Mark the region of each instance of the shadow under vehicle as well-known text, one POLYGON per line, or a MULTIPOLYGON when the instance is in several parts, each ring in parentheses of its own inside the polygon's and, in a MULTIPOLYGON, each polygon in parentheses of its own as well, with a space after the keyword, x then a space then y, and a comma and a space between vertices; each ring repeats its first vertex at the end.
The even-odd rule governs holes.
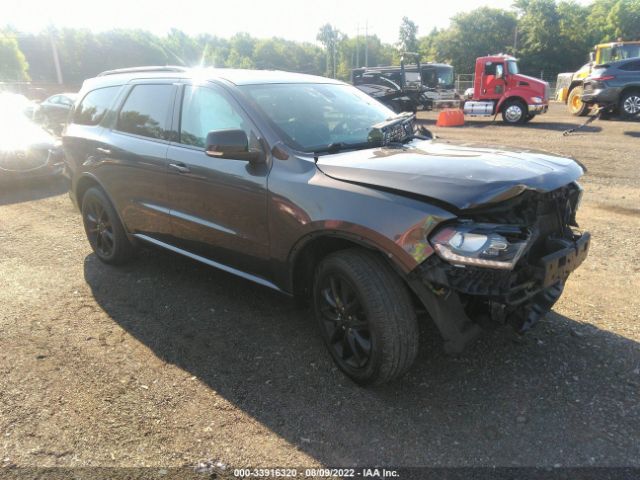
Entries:
POLYGON ((480 334, 483 325, 511 324, 520 332, 528 329, 547 313, 560 296, 568 276, 586 257, 591 236, 578 230, 575 217, 583 191, 577 182, 584 169, 574 160, 541 153, 448 144, 431 139, 427 131, 417 129, 413 114, 397 114, 352 86, 326 78, 282 72, 221 69, 190 70, 179 67, 146 67, 106 72, 86 82, 62 140, 72 186, 71 198, 81 210, 87 237, 98 259, 109 264, 121 264, 132 258, 139 242, 155 245, 311 303, 326 347, 339 368, 355 381, 364 384, 387 382, 407 372, 417 355, 419 335, 415 310, 425 308, 442 334, 447 351, 459 352, 480 334))

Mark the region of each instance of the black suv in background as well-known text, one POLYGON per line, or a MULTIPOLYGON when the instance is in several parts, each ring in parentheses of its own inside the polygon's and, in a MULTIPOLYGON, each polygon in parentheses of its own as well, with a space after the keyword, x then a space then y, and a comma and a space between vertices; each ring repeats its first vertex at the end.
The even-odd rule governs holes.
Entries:
POLYGON ((582 96, 582 101, 587 104, 597 104, 609 112, 616 113, 628 118, 640 115, 640 58, 630 59, 594 66, 591 75, 584 81, 584 92, 582 96))
POLYGON ((107 72, 85 82, 62 140, 72 184, 71 197, 80 209, 86 233, 97 258, 114 265, 130 260, 140 242, 156 245, 311 303, 325 344, 338 366, 359 384, 380 383, 400 376, 412 365, 418 350, 416 307, 424 307, 442 334, 446 351, 458 352, 481 331, 480 325, 510 323, 521 332, 534 325, 560 297, 566 279, 588 254, 589 234, 578 231, 575 217, 582 191, 576 181, 584 171, 574 160, 538 153, 454 145, 436 141, 415 127, 413 114, 397 114, 352 86, 330 79, 282 72, 150 67, 107 72))

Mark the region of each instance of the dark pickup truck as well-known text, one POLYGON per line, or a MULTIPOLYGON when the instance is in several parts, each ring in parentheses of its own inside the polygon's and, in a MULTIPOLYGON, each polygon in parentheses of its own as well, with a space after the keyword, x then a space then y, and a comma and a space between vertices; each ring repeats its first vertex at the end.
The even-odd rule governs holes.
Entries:
POLYGON ((419 336, 416 309, 426 310, 441 332, 446 351, 457 352, 478 335, 484 325, 508 323, 523 332, 545 315, 559 297, 569 274, 586 258, 590 235, 578 230, 575 217, 583 191, 577 182, 584 169, 573 160, 540 153, 455 145, 431 139, 428 131, 417 127, 412 114, 397 114, 350 85, 325 78, 281 72, 147 67, 107 72, 85 82, 62 138, 74 201, 81 210, 86 233, 96 256, 105 263, 120 264, 131 258, 140 243, 156 245, 311 303, 326 347, 341 370, 360 384, 382 383, 398 377, 410 368, 418 352, 419 336))

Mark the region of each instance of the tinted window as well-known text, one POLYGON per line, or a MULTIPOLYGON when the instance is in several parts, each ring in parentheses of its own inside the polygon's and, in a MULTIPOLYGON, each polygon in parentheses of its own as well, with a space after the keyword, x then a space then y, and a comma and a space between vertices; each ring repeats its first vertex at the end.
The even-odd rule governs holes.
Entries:
POLYGON ((635 62, 630 62, 623 65, 619 67, 621 70, 630 71, 640 71, 640 61, 633 61, 635 62))
POLYGON ((231 129, 239 129, 246 130, 243 120, 231 102, 220 92, 211 88, 186 86, 184 90, 183 105, 181 116, 181 122, 180 143, 204 148, 207 134, 212 131, 231 129))
POLYGON ((509 61, 508 63, 507 61, 508 72, 511 74, 518 74, 519 72, 518 66, 517 62, 513 61, 509 61))
POLYGON ((146 137, 162 139, 167 139, 170 127, 170 117, 173 105, 175 86, 166 84, 159 85, 138 85, 134 87, 128 96, 118 116, 117 130, 146 137))
POLYGON ((108 110, 119 90, 120 86, 115 86, 98 89, 88 93, 84 98, 74 113, 73 119, 73 123, 85 125, 98 125, 108 110))

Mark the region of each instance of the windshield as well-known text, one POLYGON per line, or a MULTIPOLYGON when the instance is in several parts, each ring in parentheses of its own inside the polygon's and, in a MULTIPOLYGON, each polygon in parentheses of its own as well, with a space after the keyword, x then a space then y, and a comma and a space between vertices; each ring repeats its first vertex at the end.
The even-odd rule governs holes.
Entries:
POLYGON ((518 74, 519 72, 518 65, 516 61, 508 61, 507 63, 508 73, 511 74, 518 74))
POLYGON ((438 84, 441 87, 453 87, 454 81, 454 74, 453 67, 441 66, 436 67, 438 84))
POLYGON ((288 145, 300 151, 311 152, 325 148, 333 144, 358 144, 368 142, 373 125, 395 116, 394 112, 356 88, 348 85, 338 84, 301 84, 273 84, 245 85, 240 87, 257 105, 288 145))
POLYGON ((421 80, 419 72, 415 71, 405 71, 405 75, 406 83, 421 83, 421 80))
POLYGON ((607 63, 613 61, 621 60, 631 58, 640 57, 640 44, 634 44, 632 45, 622 45, 609 47, 605 47, 601 49, 601 54, 600 63, 607 63))

